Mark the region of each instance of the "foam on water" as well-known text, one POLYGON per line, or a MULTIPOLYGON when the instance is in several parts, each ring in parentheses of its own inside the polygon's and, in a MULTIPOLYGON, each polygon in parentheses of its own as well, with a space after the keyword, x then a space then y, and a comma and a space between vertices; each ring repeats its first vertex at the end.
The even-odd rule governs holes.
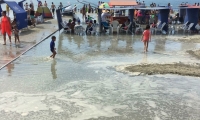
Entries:
POLYGON ((99 39, 106 39, 101 41, 91 36, 82 39, 66 36, 62 34, 56 38, 63 38, 56 41, 57 54, 55 59, 48 59, 51 54, 49 50, 49 40, 43 42, 14 62, 13 63, 13 71, 6 68, 1 71, 0 86, 0 118, 4 119, 8 116, 13 116, 13 118, 21 118, 34 119, 34 117, 40 117, 40 119, 70 119, 74 120, 87 119, 109 119, 132 120, 133 118, 137 120, 144 119, 153 119, 157 120, 174 119, 180 120, 193 118, 193 120, 198 120, 200 117, 199 113, 200 103, 200 89, 199 78, 191 77, 184 77, 177 75, 163 75, 141 76, 136 76, 132 77, 126 74, 120 73, 115 70, 115 66, 131 64, 168 63, 178 62, 189 63, 200 63, 196 58, 191 60, 189 54, 184 54, 182 50, 186 50, 184 47, 180 49, 181 46, 188 43, 179 43, 173 44, 169 42, 162 43, 162 47, 156 47, 157 41, 152 42, 148 54, 142 54, 143 43, 136 41, 139 39, 127 37, 126 41, 120 40, 116 41, 105 36, 101 36, 99 39), (179 48, 173 50, 174 46, 179 48), (161 48, 166 45, 165 49, 161 48))
MULTIPOLYGON (((170 79, 162 75, 142 78, 138 76, 131 79, 127 76, 117 74, 115 81, 110 77, 102 77, 102 79, 97 81, 84 80, 80 81, 76 81, 63 84, 53 92, 50 91, 41 93, 33 94, 22 93, 16 92, 5 92, 0 94, 0 111, 11 112, 15 112, 20 114, 23 116, 28 116, 32 112, 48 111, 49 109, 56 113, 66 113, 70 114, 70 118, 75 120, 82 119, 98 118, 102 116, 106 118, 121 116, 127 112, 132 112, 134 117, 139 119, 142 118, 138 116, 134 116, 135 112, 139 111, 145 114, 149 114, 145 117, 149 118, 154 117, 149 113, 153 112, 157 114, 153 119, 161 119, 168 118, 168 115, 173 116, 178 118, 179 114, 173 114, 173 109, 170 107, 180 108, 178 107, 185 106, 190 112, 190 116, 184 116, 186 117, 195 116, 195 112, 192 110, 198 110, 199 105, 200 101, 199 97, 200 95, 198 86, 193 86, 198 82, 199 78, 182 77, 177 81, 178 76, 171 76, 170 79), (196 92, 188 93, 185 88, 196 92), (179 102, 180 95, 185 98, 179 102), (175 91, 171 90, 176 88, 179 92, 179 94, 175 91), (176 80, 177 82, 170 84, 172 80, 176 80), (188 83, 186 84, 179 84, 183 81, 188 83), (191 84, 190 87, 186 85, 191 84), (132 107, 130 109, 130 103, 132 107)), ((186 112, 185 109, 179 109, 179 111, 186 112)))

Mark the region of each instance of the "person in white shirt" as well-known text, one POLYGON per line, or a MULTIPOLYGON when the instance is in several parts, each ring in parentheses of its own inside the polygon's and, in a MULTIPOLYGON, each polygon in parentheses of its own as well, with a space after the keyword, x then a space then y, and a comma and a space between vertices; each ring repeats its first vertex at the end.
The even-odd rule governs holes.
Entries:
POLYGON ((78 20, 76 26, 75 24, 74 28, 81 27, 83 26, 80 24, 80 20, 78 20))
POLYGON ((80 25, 80 20, 78 20, 76 25, 74 27, 74 32, 77 34, 83 33, 85 30, 81 24, 80 25))
POLYGON ((107 20, 107 16, 108 17, 112 16, 107 12, 103 12, 101 15, 102 22, 100 23, 102 23, 104 27, 104 28, 105 33, 107 28, 108 29, 109 24, 107 20))
POLYGON ((108 17, 112 16, 108 13, 106 12, 103 12, 101 15, 102 22, 107 22, 107 17, 108 17))

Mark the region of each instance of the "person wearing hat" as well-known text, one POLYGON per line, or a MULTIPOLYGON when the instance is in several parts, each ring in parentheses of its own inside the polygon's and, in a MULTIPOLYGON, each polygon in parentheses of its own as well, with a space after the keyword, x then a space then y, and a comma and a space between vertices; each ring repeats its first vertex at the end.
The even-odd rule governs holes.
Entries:
POLYGON ((67 26, 69 26, 70 28, 72 20, 70 18, 67 24, 67 26))
POLYGON ((93 21, 91 19, 90 21, 86 28, 86 35, 87 33, 91 34, 91 32, 93 29, 93 21))
POLYGON ((74 28, 76 24, 76 18, 73 18, 72 23, 71 21, 70 29, 72 30, 72 34, 74 32, 74 28))

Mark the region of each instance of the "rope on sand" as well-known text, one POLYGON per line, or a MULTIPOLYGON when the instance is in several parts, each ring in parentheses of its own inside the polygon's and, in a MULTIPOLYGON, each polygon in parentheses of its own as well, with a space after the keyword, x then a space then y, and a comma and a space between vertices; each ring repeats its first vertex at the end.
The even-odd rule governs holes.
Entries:
POLYGON ((40 41, 32 46, 28 49, 16 57, 12 60, 7 63, 0 68, 0 70, 1 70, 9 64, 16 60, 17 59, 30 50, 45 40, 57 32, 59 30, 57 30, 55 31, 40 41))

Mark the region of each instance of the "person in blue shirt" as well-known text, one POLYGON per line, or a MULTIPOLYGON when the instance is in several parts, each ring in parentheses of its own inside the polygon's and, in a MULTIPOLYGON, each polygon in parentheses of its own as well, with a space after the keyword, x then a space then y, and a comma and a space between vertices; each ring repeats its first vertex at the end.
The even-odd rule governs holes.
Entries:
POLYGON ((55 45, 56 37, 54 36, 52 36, 52 40, 50 44, 50 49, 52 53, 53 53, 50 57, 54 58, 56 54, 57 54, 55 50, 56 50, 55 45))

